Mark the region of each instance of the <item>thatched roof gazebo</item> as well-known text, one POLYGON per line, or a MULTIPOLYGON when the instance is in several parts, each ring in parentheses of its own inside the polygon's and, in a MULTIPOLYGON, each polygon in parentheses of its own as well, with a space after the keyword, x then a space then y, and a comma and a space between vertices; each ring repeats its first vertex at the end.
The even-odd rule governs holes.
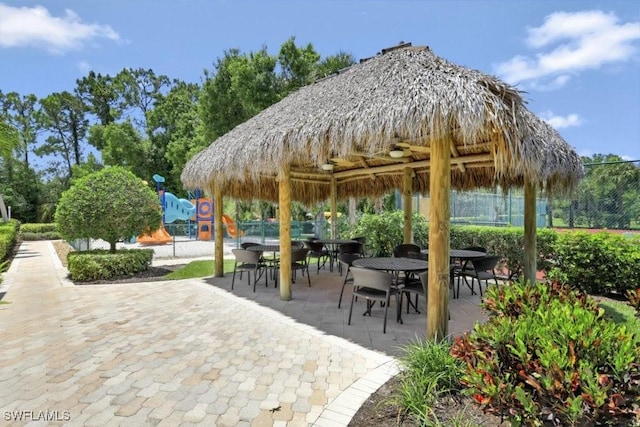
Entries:
MULTIPOLYGON (((528 279, 535 279, 535 189, 571 190, 583 172, 579 157, 552 128, 526 110, 520 93, 514 88, 489 75, 453 64, 437 56, 428 47, 415 47, 405 44, 384 50, 380 54, 295 92, 219 138, 189 161, 182 173, 183 186, 204 188, 214 195, 216 236, 216 275, 222 275, 222 196, 277 201, 280 207, 280 234, 282 265, 287 267, 290 255, 290 201, 294 199, 308 204, 329 199, 335 216, 336 199, 354 196, 376 196, 401 187, 405 201, 405 241, 411 241, 411 195, 416 192, 429 193, 431 200, 429 240, 429 297, 427 337, 446 336, 449 263, 449 195, 451 188, 463 188, 525 186, 527 251, 531 264, 527 269, 528 279)), ((281 299, 291 299, 290 273, 286 267, 280 269, 281 299)))

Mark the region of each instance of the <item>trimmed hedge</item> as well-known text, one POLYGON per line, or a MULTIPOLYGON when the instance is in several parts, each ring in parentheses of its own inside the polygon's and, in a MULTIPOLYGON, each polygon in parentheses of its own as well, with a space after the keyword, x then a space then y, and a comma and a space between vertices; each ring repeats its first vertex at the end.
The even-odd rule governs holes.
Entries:
POLYGON ((78 282, 96 280, 106 280, 131 275, 148 269, 151 264, 154 252, 153 249, 120 249, 114 255, 107 250, 75 251, 71 252, 67 255, 68 267, 71 279, 78 282))
MULTIPOLYGON (((537 268, 551 278, 570 284, 574 287, 591 294, 603 294, 614 292, 624 295, 627 290, 640 288, 640 236, 626 236, 604 232, 593 234, 577 231, 566 231, 560 232, 546 228, 538 228, 537 233, 537 268)), ((461 248, 472 246, 481 246, 487 248, 488 253, 500 255, 504 257, 501 267, 506 268, 513 278, 520 278, 524 270, 524 229, 520 227, 504 227, 452 225, 450 229, 450 247, 461 248)), ((371 256, 390 256, 392 249, 403 241, 403 213, 399 211, 376 214, 363 215, 348 232, 349 236, 363 236, 367 237, 366 250, 371 256)), ((428 224, 421 215, 414 214, 413 234, 415 243, 424 248, 428 247, 428 224)))
POLYGON ((16 220, 10 220, 5 223, 0 223, 0 261, 6 260, 17 240, 18 230, 20 226, 20 222, 16 220))
POLYGON ((20 226, 19 238, 24 241, 49 240, 58 240, 62 238, 58 230, 58 225, 55 223, 25 223, 20 226))
POLYGON ((605 294, 613 291, 625 296, 626 291, 640 288, 640 236, 625 236, 606 232, 592 233, 571 231, 558 233, 557 242, 553 256, 556 266, 550 272, 550 277, 565 283, 569 283, 573 287, 592 294, 605 294))
MULTIPOLYGON (((472 246, 478 246, 485 247, 490 254, 497 254, 504 257, 504 265, 512 276, 517 278, 522 276, 524 269, 524 229, 520 227, 509 227, 469 226, 452 226, 450 236, 450 247, 461 248, 472 246)), ((537 229, 536 246, 537 250, 537 270, 548 271, 554 263, 554 254, 558 233, 552 229, 537 229)))

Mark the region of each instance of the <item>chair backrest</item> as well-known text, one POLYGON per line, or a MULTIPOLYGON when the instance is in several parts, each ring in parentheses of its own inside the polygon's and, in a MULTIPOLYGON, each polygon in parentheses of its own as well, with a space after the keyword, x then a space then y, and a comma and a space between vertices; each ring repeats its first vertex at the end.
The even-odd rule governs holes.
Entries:
POLYGON ((323 243, 315 241, 307 240, 303 241, 305 247, 308 248, 310 252, 315 253, 319 253, 323 251, 324 245, 323 243))
POLYGON ((397 257, 417 258, 420 259, 421 257, 421 249, 419 245, 413 244, 400 244, 395 247, 393 251, 394 256, 397 257))
POLYGON ((354 254, 358 253, 358 254, 362 253, 363 245, 364 244, 357 242, 353 242, 355 243, 346 243, 340 244, 338 248, 340 254, 341 253, 347 253, 354 254))
POLYGON ((245 249, 232 249, 232 253, 233 253, 235 257, 237 262, 254 264, 260 261, 261 252, 257 251, 252 251, 245 249))
POLYGON ((423 271, 425 272, 419 272, 418 275, 423 288, 424 295, 427 296, 428 294, 428 271, 423 271))
POLYGON ((366 237, 355 237, 350 240, 352 240, 356 241, 363 244, 363 245, 366 244, 366 237))
POLYGON ((299 249, 304 247, 304 242, 296 240, 292 240, 291 243, 292 250, 294 248, 299 249))
POLYGON ((240 244, 240 246, 242 249, 246 249, 252 246, 257 246, 261 245, 259 243, 251 242, 244 242, 240 244))
POLYGON ((472 259, 471 261, 474 267, 477 272, 484 271, 493 271, 499 262, 503 258, 500 256, 493 255, 491 256, 487 256, 479 258, 472 259))
POLYGON ((353 283, 354 288, 365 288, 381 290, 387 292, 392 286, 394 277, 392 274, 382 271, 375 270, 352 266, 350 270, 352 272, 354 280, 353 283))
POLYGON ((463 250, 467 250, 474 251, 482 252, 486 254, 487 253, 487 249, 485 247, 475 246, 471 246, 463 248, 463 250))
POLYGON ((301 249, 296 249, 291 251, 291 262, 294 263, 298 262, 305 261, 308 253, 310 249, 304 248, 299 248, 301 249))
POLYGON ((354 261, 361 258, 361 255, 357 253, 338 253, 338 261, 349 266, 351 266, 353 262, 354 261))

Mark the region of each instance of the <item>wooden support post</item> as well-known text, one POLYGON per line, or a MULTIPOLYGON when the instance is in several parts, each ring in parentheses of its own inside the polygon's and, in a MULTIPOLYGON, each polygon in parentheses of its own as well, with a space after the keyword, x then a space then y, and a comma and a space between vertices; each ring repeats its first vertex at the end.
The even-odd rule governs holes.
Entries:
POLYGON ((450 262, 449 258, 450 226, 450 190, 451 184, 450 141, 447 138, 431 142, 430 197, 429 234, 429 256, 427 318, 427 340, 445 340, 448 333, 449 270, 450 262))
POLYGON ((222 219, 223 213, 223 198, 221 190, 219 186, 215 184, 213 193, 214 213, 214 277, 223 277, 224 273, 224 242, 223 238, 224 234, 223 223, 222 219))
POLYGON ((279 176, 279 227, 280 249, 280 275, 279 280, 281 300, 288 301, 292 299, 291 284, 292 275, 291 266, 291 196, 290 167, 287 163, 281 170, 279 176))
POLYGON ((412 222, 412 193, 413 195, 412 182, 413 170, 410 168, 404 168, 403 175, 403 192, 404 224, 404 243, 413 243, 412 222))
POLYGON ((330 194, 330 200, 331 222, 331 226, 330 230, 332 239, 337 239, 337 220, 338 222, 337 215, 337 181, 335 177, 331 177, 330 194))
POLYGON ((537 225, 536 210, 536 189, 535 184, 531 182, 528 178, 525 178, 524 191, 524 280, 532 284, 536 282, 537 264, 537 247, 536 229, 537 225))

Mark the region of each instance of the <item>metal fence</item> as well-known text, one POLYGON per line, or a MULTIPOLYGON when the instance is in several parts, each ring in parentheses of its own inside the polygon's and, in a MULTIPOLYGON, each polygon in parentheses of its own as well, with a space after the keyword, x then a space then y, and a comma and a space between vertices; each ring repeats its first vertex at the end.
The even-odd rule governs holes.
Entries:
POLYGON ((555 198, 549 205, 549 226, 558 227, 597 229, 640 230, 640 161, 621 161, 590 163, 585 164, 585 176, 572 198, 555 198))

